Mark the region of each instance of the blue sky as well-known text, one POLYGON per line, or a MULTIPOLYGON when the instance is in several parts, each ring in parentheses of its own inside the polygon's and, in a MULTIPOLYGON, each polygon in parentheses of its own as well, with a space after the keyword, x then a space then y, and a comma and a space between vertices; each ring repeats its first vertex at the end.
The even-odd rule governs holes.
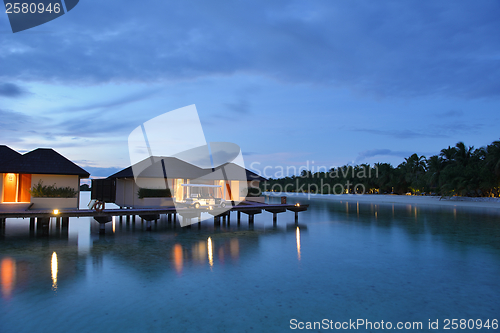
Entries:
POLYGON ((51 147, 78 163, 96 176, 107 176, 116 170, 129 165, 127 138, 131 131, 142 123, 165 112, 196 103, 207 141, 229 141, 240 145, 247 165, 257 162, 254 166, 300 166, 306 163, 329 166, 357 163, 389 162, 396 166, 414 152, 428 156, 460 141, 478 147, 499 139, 500 108, 500 3, 496 1, 310 1, 150 1, 146 2, 82 0, 71 12, 49 23, 15 34, 11 32, 6 13, 0 16, 0 142, 20 151, 27 151, 40 147, 51 147))

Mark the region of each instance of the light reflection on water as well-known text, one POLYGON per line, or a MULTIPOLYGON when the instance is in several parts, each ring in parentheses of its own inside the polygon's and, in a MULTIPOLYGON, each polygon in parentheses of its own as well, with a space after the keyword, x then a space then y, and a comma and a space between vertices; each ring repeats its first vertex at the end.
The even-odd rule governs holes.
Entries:
POLYGON ((366 318, 372 320, 419 320, 453 317, 490 319, 500 313, 500 302, 498 298, 500 267, 500 229, 498 212, 452 208, 428 208, 411 205, 374 205, 355 202, 331 203, 313 200, 308 211, 299 214, 299 226, 295 225, 293 212, 279 213, 277 227, 273 226, 271 213, 257 214, 254 226, 249 226, 244 214, 239 226, 233 217, 230 225, 215 226, 209 221, 190 229, 175 227, 163 218, 148 232, 144 224, 117 218, 106 225, 106 235, 99 235, 99 225, 89 218, 71 219, 69 227, 58 226, 53 219, 47 231, 30 229, 27 220, 8 220, 0 246, 1 292, 0 332, 36 332, 45 327, 52 332, 84 331, 101 332, 117 331, 130 332, 139 331, 162 332, 173 330, 200 331, 283 331, 288 329, 291 317, 306 320, 366 318), (28 310, 31 320, 23 320, 28 310), (65 311, 43 311, 57 308, 65 311))
POLYGON ((7 300, 9 300, 11 296, 15 283, 16 273, 16 262, 11 258, 7 257, 2 259, 0 266, 1 274, 1 283, 2 297, 7 300))
POLYGON ((209 263, 211 268, 213 267, 213 247, 211 237, 209 237, 207 242, 208 254, 209 263))
POLYGON ((52 285, 52 290, 57 291, 57 281, 58 267, 58 263, 57 256, 56 252, 53 252, 51 260, 51 267, 52 285))
POLYGON ((296 236, 297 252, 298 259, 299 261, 301 260, 301 256, 300 239, 300 230, 298 226, 296 228, 296 236))

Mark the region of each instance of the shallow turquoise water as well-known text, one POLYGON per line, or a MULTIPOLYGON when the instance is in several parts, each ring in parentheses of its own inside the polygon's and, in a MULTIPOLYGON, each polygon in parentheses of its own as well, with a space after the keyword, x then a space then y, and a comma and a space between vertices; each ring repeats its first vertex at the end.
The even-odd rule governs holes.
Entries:
MULTIPOLYGON (((290 330, 290 320, 312 322, 326 319, 338 322, 361 319, 373 322, 423 322, 423 331, 427 331, 429 320, 439 320, 439 331, 443 330, 444 319, 500 319, 500 213, 481 209, 428 208, 404 205, 380 205, 311 201, 309 211, 301 213, 298 230, 292 213, 279 214, 277 227, 273 227, 271 213, 257 214, 254 227, 249 227, 245 214, 239 226, 233 213, 230 226, 215 227, 207 221, 190 229, 175 228, 162 219, 150 232, 140 223, 108 222, 105 236, 99 235, 97 223, 88 218, 71 219, 67 232, 52 223, 48 236, 36 231, 30 235, 28 220, 8 220, 0 242, 1 293, 0 332, 200 332, 265 332, 290 330)), ((359 331, 370 331, 363 326, 359 331)))

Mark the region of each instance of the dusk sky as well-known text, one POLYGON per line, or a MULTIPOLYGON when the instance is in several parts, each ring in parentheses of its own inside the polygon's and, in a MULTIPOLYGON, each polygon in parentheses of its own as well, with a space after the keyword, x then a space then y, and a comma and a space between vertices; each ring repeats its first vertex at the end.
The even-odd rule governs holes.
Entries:
POLYGON ((42 147, 52 147, 96 176, 107 176, 130 164, 126 139, 133 129, 152 118, 172 110, 193 104, 197 107, 207 141, 226 141, 238 144, 242 149, 247 167, 258 161, 261 166, 299 166, 311 163, 328 166, 363 163, 388 162, 396 166, 414 152, 427 156, 438 154, 441 149, 461 141, 470 146, 480 147, 500 138, 500 2, 496 1, 260 1, 108 1, 82 0, 71 12, 43 25, 13 34, 6 13, 0 14, 0 143, 22 152, 42 147))

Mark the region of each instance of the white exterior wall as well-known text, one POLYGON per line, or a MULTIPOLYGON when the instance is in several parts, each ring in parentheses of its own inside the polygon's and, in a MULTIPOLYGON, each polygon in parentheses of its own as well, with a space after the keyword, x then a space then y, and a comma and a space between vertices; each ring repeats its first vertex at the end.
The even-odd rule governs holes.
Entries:
MULTIPOLYGON (((130 179, 116 179, 116 199, 115 203, 119 206, 124 207, 130 207, 141 208, 150 207, 173 206, 173 202, 171 198, 149 198, 139 199, 138 194, 139 187, 131 177, 130 179)), ((246 187, 258 187, 259 181, 253 181, 249 182, 245 181, 231 181, 229 182, 234 201, 244 201, 246 197, 241 195, 241 191, 246 187)), ((225 196, 223 196, 226 200, 230 200, 226 187, 225 182, 216 181, 213 183, 222 185, 225 196)), ((158 184, 158 179, 150 179, 150 188, 162 188, 158 184)), ((175 187, 173 183, 174 179, 168 179, 168 184, 173 196, 175 197, 175 187)), ((141 179, 141 184, 148 184, 148 179, 141 179)), ((190 180, 185 180, 185 183, 190 183, 190 180)))
POLYGON ((31 188, 37 185, 39 181, 43 181, 43 185, 55 185, 57 187, 69 187, 74 188, 77 192, 77 198, 35 198, 31 197, 31 201, 33 205, 31 209, 79 209, 79 193, 80 179, 78 175, 54 175, 32 174, 31 184, 31 188))
MULTIPOLYGON (((139 187, 135 182, 135 180, 131 178, 132 179, 116 179, 116 198, 115 203, 122 207, 130 207, 141 208, 150 207, 173 206, 173 202, 171 198, 149 198, 139 199, 138 195, 139 187)), ((158 183, 158 179, 147 179, 141 178, 141 184, 149 184, 149 188, 163 188, 158 183)), ((169 187, 173 193, 173 181, 169 179, 169 187)))
POLYGON ((31 187, 37 185, 40 180, 47 186, 55 184, 56 187, 71 187, 78 191, 79 191, 79 176, 75 175, 50 175, 36 174, 32 174, 31 187))

